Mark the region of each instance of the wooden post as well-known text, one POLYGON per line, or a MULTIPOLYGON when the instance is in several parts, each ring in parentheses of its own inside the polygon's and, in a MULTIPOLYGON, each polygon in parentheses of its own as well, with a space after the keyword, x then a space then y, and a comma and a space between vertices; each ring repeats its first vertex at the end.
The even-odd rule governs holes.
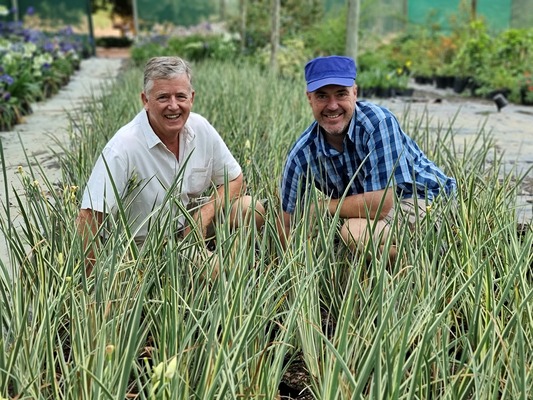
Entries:
POLYGON ((241 52, 244 52, 246 48, 246 34, 247 4, 247 0, 240 0, 240 24, 241 46, 241 52))
POLYGON ((224 22, 226 18, 226 0, 220 0, 220 2, 219 17, 221 22, 224 22))
POLYGON ((272 0, 272 16, 271 39, 271 52, 270 65, 272 72, 277 72, 277 54, 279 45, 280 17, 280 10, 281 6, 280 4, 280 0, 272 0))
POLYGON ((358 44, 358 37, 360 10, 360 0, 348 0, 348 7, 346 33, 346 49, 345 51, 347 56, 351 57, 357 62, 358 44))

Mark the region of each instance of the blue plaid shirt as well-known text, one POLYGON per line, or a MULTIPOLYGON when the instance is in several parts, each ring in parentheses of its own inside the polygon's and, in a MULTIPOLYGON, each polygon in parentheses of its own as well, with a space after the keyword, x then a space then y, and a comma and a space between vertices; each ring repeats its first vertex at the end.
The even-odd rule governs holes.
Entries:
POLYGON ((454 179, 446 176, 423 152, 414 141, 402 131, 396 118, 388 109, 366 102, 358 102, 344 141, 344 152, 339 152, 327 143, 320 127, 316 121, 307 128, 293 146, 289 153, 285 164, 281 186, 282 206, 283 210, 292 214, 296 207, 299 190, 303 191, 312 185, 328 196, 335 199, 343 196, 384 189, 394 185, 399 198, 410 198, 416 193, 417 197, 432 201, 443 189, 448 196, 456 190, 456 183, 454 179))

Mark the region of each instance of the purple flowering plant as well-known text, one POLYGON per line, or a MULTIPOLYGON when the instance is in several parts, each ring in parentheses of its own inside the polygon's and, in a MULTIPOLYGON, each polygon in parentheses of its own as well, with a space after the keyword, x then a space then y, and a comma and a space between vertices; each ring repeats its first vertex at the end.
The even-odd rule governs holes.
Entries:
MULTIPOLYGON (((53 33, 27 27, 20 21, 7 21, 0 19, 0 129, 7 129, 20 122, 21 118, 31 111, 30 103, 41 100, 56 93, 59 89, 69 81, 70 77, 78 67, 81 58, 86 53, 86 46, 82 39, 75 35, 71 27, 65 28, 53 33)), ((6 7, 0 6, 0 17, 7 17, 10 12, 6 7)), ((35 14, 34 7, 29 7, 26 14, 30 16, 35 14)))

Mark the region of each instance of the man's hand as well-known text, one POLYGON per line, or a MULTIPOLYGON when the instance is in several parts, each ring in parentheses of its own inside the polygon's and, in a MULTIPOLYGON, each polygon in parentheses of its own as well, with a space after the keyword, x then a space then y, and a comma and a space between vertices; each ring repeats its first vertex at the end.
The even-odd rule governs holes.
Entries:
POLYGON ((289 237, 291 225, 291 214, 287 213, 288 212, 283 211, 281 216, 277 221, 277 229, 281 244, 284 249, 286 249, 289 237))
MULTIPOLYGON (((198 228, 200 233, 201 237, 205 239, 207 235, 207 229, 214 219, 215 215, 215 208, 214 201, 215 200, 211 199, 203 205, 194 213, 192 217, 195 222, 194 228, 198 228)), ((193 228, 189 225, 187 225, 184 231, 184 236, 188 236, 191 232, 193 228)))
POLYGON ((99 228, 102 223, 104 216, 102 212, 98 212, 90 209, 81 209, 76 219, 77 232, 81 236, 84 253, 87 253, 85 260, 86 276, 90 275, 94 266, 95 261, 95 237, 99 228))
MULTIPOLYGON (((217 213, 224 209, 226 198, 231 201, 243 194, 245 187, 242 172, 238 177, 228 183, 228 185, 220 185, 210 199, 204 204, 201 207, 193 216, 193 218, 200 229, 200 233, 204 239, 206 238, 208 226, 213 222, 217 213)), ((186 237, 191 231, 191 227, 187 226, 184 232, 186 237)))

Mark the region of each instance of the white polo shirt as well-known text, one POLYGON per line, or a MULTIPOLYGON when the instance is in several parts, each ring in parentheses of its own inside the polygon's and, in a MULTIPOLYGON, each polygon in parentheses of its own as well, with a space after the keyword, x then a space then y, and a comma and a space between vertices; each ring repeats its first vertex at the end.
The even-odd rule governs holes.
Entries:
POLYGON ((104 148, 95 165, 84 192, 81 208, 107 213, 117 214, 118 206, 117 193, 126 212, 130 229, 137 242, 144 242, 151 219, 163 213, 176 220, 176 229, 182 228, 184 221, 183 212, 190 200, 199 196, 211 186, 224 184, 226 172, 229 182, 241 174, 241 168, 214 127, 204 118, 198 114, 191 113, 180 135, 180 148, 179 161, 167 148, 155 134, 148 121, 146 111, 142 110, 134 119, 117 131, 104 148), (181 211, 176 202, 182 203, 181 211))

